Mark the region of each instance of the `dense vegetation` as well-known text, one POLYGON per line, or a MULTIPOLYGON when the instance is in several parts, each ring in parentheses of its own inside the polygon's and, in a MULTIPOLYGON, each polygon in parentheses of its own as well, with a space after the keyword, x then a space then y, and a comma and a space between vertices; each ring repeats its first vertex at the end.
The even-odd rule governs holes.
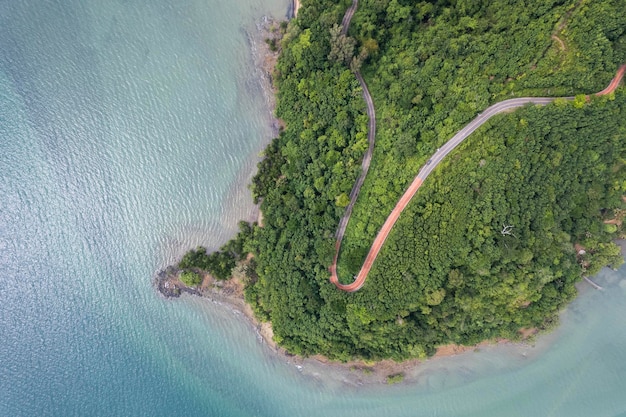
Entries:
POLYGON ((601 220, 603 208, 624 206, 620 198, 626 190, 624 163, 626 130, 626 96, 622 93, 613 101, 600 100, 579 110, 569 103, 540 108, 528 107, 498 118, 469 139, 429 178, 411 206, 411 211, 401 216, 374 267, 363 290, 351 302, 362 310, 352 326, 386 340, 398 338, 397 344, 387 341, 391 346, 372 346, 378 355, 384 355, 387 349, 405 350, 417 340, 422 347, 447 341, 469 344, 491 337, 514 337, 519 327, 541 327, 549 324, 558 310, 575 295, 575 283, 583 273, 595 273, 604 265, 620 266, 622 259, 618 247, 610 241, 618 229, 607 229, 601 220), (586 254, 577 257, 574 247, 576 241, 586 249, 586 254), (380 302, 366 305, 372 297, 380 302))
POLYGON ((241 221, 239 225, 240 230, 236 237, 228 242, 217 251, 207 254, 207 250, 203 247, 199 247, 186 253, 177 266, 181 270, 180 279, 187 285, 198 285, 201 281, 200 275, 195 271, 200 270, 208 272, 215 278, 219 280, 225 280, 231 277, 232 271, 238 261, 242 261, 246 257, 249 252, 244 247, 246 241, 250 239, 252 235, 252 226, 246 222, 241 221))
POLYGON ((515 338, 520 327, 548 327, 554 322, 556 312, 576 294, 574 284, 583 273, 596 273, 602 265, 618 266, 622 259, 616 246, 609 241, 622 232, 617 226, 602 224, 603 214, 608 218, 617 213, 607 208, 625 208, 620 196, 626 191, 625 146, 626 95, 622 92, 613 99, 597 99, 580 109, 566 101, 543 108, 526 107, 512 114, 498 117, 470 138, 428 180, 410 207, 411 211, 401 216, 363 288, 355 294, 342 293, 328 283, 327 263, 316 265, 310 280, 301 268, 307 258, 293 250, 294 234, 280 240, 288 232, 278 233, 279 240, 265 246, 267 229, 256 229, 259 281, 247 291, 254 296, 260 316, 272 319, 278 340, 291 350, 300 353, 320 352, 341 358, 357 355, 369 358, 393 357, 399 359, 432 353, 437 345, 449 342, 471 344, 493 336, 515 338), (586 255, 577 256, 574 249, 575 241, 586 249, 586 255))
POLYGON ((295 354, 321 353, 340 360, 352 357, 403 359, 431 354, 438 345, 451 342, 469 344, 493 337, 516 338, 520 327, 548 327, 555 319, 557 310, 575 295, 574 281, 604 265, 622 261, 611 239, 622 233, 621 225, 603 224, 602 219, 624 214, 625 171, 626 99, 623 89, 612 97, 574 103, 562 101, 544 108, 528 107, 492 120, 469 139, 427 181, 395 226, 363 289, 348 295, 328 282, 335 243, 334 235, 367 146, 366 119, 360 88, 347 65, 360 66, 373 95, 379 126, 373 162, 347 231, 338 271, 348 278, 357 271, 379 227, 411 179, 433 151, 489 104, 510 96, 570 94, 600 90, 609 82, 621 60, 626 62, 623 0, 602 2, 526 0, 411 2, 407 0, 361 0, 347 39, 338 35, 337 27, 349 2, 305 1, 297 19, 291 22, 283 39, 276 80, 279 89, 277 115, 285 121, 286 129, 268 146, 253 183, 254 196, 264 212, 264 226, 255 228, 243 247, 255 254, 256 270, 246 289, 246 297, 260 320, 271 320, 276 341, 295 354), (576 256, 574 242, 584 246, 586 255, 576 256))
POLYGON ((420 167, 432 153, 489 104, 515 96, 568 96, 599 91, 607 85, 620 64, 626 62, 626 2, 619 0, 598 2, 538 0, 528 1, 462 1, 410 4, 414 2, 391 0, 365 0, 355 15, 350 32, 364 44, 375 42, 379 48, 363 71, 376 106, 378 123, 375 153, 368 177, 357 202, 343 242, 343 251, 338 270, 341 278, 348 282, 357 273, 371 242, 395 203, 420 167))

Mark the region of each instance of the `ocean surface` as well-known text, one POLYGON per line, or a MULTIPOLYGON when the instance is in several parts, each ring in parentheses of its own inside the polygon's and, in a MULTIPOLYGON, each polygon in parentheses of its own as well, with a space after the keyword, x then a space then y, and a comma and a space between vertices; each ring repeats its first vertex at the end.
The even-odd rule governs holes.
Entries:
POLYGON ((253 64, 255 27, 263 15, 286 16, 288 0, 0 0, 0 416, 359 416, 626 416, 626 269, 602 272, 595 280, 606 288, 600 292, 583 285, 580 297, 563 313, 562 326, 532 346, 490 347, 451 358, 431 360, 407 374, 406 382, 395 386, 355 383, 351 375, 308 361, 300 367, 273 353, 239 314, 228 307, 192 297, 164 301, 151 285, 154 274, 194 245, 220 246, 236 229, 237 221, 255 216, 247 188, 261 150, 273 135, 260 76, 253 64))

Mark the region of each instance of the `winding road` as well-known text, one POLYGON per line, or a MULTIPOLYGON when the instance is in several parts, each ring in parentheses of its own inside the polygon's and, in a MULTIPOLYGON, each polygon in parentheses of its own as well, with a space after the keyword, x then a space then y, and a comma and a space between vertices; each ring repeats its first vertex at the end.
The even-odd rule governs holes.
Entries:
POLYGON ((359 193, 369 169, 373 153, 375 138, 376 125, 375 112, 372 99, 365 83, 360 73, 355 74, 363 89, 363 96, 367 106, 367 113, 369 118, 368 131, 368 141, 369 145, 361 164, 361 173, 354 185, 349 195, 350 201, 339 224, 336 234, 337 243, 336 244, 336 251, 333 265, 336 265, 340 246, 350 217, 359 193))
POLYGON ((358 6, 358 0, 353 0, 352 4, 351 5, 346 11, 342 20, 342 28, 341 33, 346 36, 350 23, 350 22, 358 6))
MULTIPOLYGON (((338 279, 337 272, 337 262, 344 234, 361 187, 367 174, 373 153, 376 124, 374 106, 369 91, 361 75, 357 70, 355 74, 363 90, 363 96, 367 106, 367 112, 369 119, 369 128, 368 137, 369 147, 363 159, 361 174, 357 180, 350 194, 350 202, 340 222, 336 235, 337 240, 333 262, 329 269, 331 273, 330 281, 340 290, 351 292, 359 290, 364 284, 371 268, 392 228, 401 214, 424 181, 446 156, 472 133, 491 118, 497 114, 529 104, 546 105, 553 101, 558 97, 527 97, 504 100, 489 107, 459 131, 435 153, 421 169, 392 211, 378 233, 358 274, 353 282, 349 284, 341 284, 338 279)), ((597 96, 609 94, 615 90, 623 78, 626 71, 626 63, 619 68, 611 83, 603 90, 595 94, 597 96)), ((353 0, 352 4, 346 12, 342 21, 342 34, 346 34, 352 17, 356 11, 358 0, 353 0)), ((575 97, 561 97, 567 100, 573 100, 575 97)))

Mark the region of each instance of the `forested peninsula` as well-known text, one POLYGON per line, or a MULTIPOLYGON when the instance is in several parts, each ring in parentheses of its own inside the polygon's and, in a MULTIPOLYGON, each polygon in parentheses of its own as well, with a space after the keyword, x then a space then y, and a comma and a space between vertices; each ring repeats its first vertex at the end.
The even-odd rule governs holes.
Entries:
POLYGON ((469 345, 493 338, 520 339, 520 329, 553 327, 559 310, 576 295, 575 282, 607 265, 618 266, 623 260, 613 240, 624 235, 622 224, 626 211, 626 88, 601 97, 585 96, 603 89, 626 58, 626 5, 623 0, 592 2, 582 0, 456 1, 361 0, 346 35, 340 26, 349 1, 304 0, 297 16, 284 28, 274 80, 277 91, 276 114, 286 126, 267 147, 252 185, 253 196, 263 212, 263 225, 242 225, 242 232, 219 251, 208 255, 202 248, 186 255, 179 266, 188 280, 195 282, 202 269, 223 280, 234 269, 245 285, 245 298, 260 321, 271 321, 276 343, 298 355, 322 354, 335 360, 429 357, 438 346, 451 343, 469 345), (491 104, 513 97, 577 96, 574 101, 560 100, 541 108, 531 105, 490 119, 455 150, 432 173, 398 219, 370 272, 365 286, 355 293, 340 292, 329 280, 338 227, 367 147, 368 117, 355 71, 359 69, 373 97, 378 125, 372 162, 346 230, 338 263, 339 279, 351 283, 384 220, 418 171, 441 145, 491 104))

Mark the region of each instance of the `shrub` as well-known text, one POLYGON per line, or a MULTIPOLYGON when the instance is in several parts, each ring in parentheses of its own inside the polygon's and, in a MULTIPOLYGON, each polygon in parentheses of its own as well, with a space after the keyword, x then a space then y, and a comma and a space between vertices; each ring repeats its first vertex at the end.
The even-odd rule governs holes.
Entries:
POLYGON ((180 273, 179 279, 186 285, 189 286, 195 286, 199 285, 202 281, 202 278, 200 274, 196 272, 189 270, 185 270, 180 273))
POLYGON ((404 373, 399 373, 395 374, 389 375, 387 377, 387 384, 392 385, 392 384, 396 384, 402 382, 404 379, 404 373))

